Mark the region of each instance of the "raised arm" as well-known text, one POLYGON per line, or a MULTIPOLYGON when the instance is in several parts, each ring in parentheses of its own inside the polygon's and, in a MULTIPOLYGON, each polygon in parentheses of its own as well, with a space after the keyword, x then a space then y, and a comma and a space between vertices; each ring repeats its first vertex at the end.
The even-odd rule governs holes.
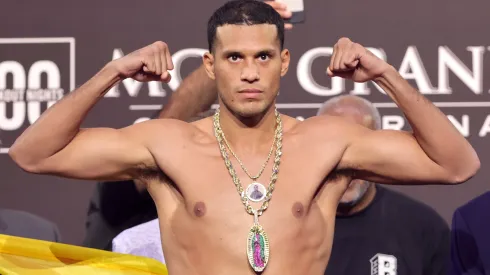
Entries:
POLYGON ((343 37, 335 46, 330 66, 327 71, 330 76, 338 76, 351 79, 356 82, 365 82, 373 79, 393 100, 402 111, 413 129, 413 133, 398 131, 372 131, 361 127, 349 126, 347 131, 349 143, 339 165, 339 169, 352 169, 358 171, 358 176, 371 180, 381 182, 444 183, 461 183, 472 177, 478 170, 480 166, 480 161, 475 151, 469 143, 455 128, 443 113, 399 75, 394 68, 375 56, 362 46, 343 37))
POLYGON ((145 141, 149 131, 153 131, 157 123, 165 123, 161 121, 149 121, 121 129, 98 128, 86 129, 79 128, 88 113, 97 102, 112 86, 122 79, 131 77, 139 81, 146 81, 157 80, 170 81, 170 76, 167 70, 174 69, 168 48, 164 42, 157 42, 109 63, 93 77, 79 88, 69 94, 50 108, 17 139, 9 151, 9 155, 22 168, 30 173, 51 174, 72 178, 89 179, 107 179, 114 180, 135 178, 141 170, 154 169, 156 165, 145 141))
POLYGON ((211 106, 217 99, 217 89, 214 80, 210 79, 205 70, 203 64, 201 66, 186 77, 176 91, 173 93, 168 102, 159 113, 158 118, 170 118, 187 121, 188 120, 202 112, 209 110, 211 106))

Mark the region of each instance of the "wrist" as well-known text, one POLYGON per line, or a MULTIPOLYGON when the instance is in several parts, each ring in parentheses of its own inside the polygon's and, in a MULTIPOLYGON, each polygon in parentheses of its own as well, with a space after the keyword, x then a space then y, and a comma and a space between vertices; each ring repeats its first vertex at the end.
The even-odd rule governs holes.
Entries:
POLYGON ((100 85, 101 84, 99 97, 101 97, 105 95, 110 89, 120 81, 124 78, 121 78, 117 70, 116 70, 108 64, 102 68, 94 77, 93 80, 100 85))
POLYGON ((374 80, 375 83, 380 84, 378 83, 386 80, 394 76, 398 75, 398 72, 392 65, 386 64, 386 66, 381 72, 374 80))
POLYGON ((101 69, 100 74, 101 74, 111 79, 111 83, 112 81, 115 82, 121 81, 126 78, 121 74, 117 68, 114 63, 114 61, 112 61, 108 63, 101 69))

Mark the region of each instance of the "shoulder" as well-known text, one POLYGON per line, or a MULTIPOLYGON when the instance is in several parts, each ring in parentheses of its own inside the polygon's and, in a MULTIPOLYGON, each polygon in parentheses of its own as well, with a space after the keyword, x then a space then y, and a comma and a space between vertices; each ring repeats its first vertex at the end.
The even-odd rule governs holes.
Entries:
POLYGON ((344 118, 337 116, 323 115, 319 115, 321 116, 313 116, 308 118, 301 122, 301 126, 304 127, 323 127, 325 126, 338 128, 336 127, 346 127, 345 122, 347 122, 344 118))
POLYGON ((365 127, 361 126, 342 117, 339 116, 321 115, 319 116, 314 116, 307 119, 302 122, 302 126, 308 129, 314 130, 322 132, 336 132, 340 131, 347 134, 351 135, 356 133, 363 129, 370 130, 365 127))
POLYGON ((458 210, 463 214, 472 213, 476 211, 474 210, 483 210, 490 209, 490 191, 489 191, 485 193, 484 193, 469 201, 465 204, 459 207, 458 210))
POLYGON ((282 114, 280 115, 283 126, 284 133, 285 132, 290 132, 294 130, 304 122, 300 120, 284 114, 282 114))
POLYGON ((50 241, 59 241, 59 231, 57 226, 53 223, 45 219, 33 214, 27 212, 16 210, 4 209, 0 209, 0 232, 5 231, 6 233, 23 237, 31 238, 35 237, 50 241))
POLYGON ((420 201, 394 190, 384 187, 378 185, 377 188, 383 192, 383 197, 392 210, 398 215, 403 215, 405 221, 411 224, 427 228, 448 231, 449 227, 447 223, 440 214, 435 211, 432 207, 420 201))
POLYGON ((144 134, 150 135, 162 132, 167 132, 167 133, 179 131, 182 132, 191 129, 190 123, 176 119, 160 118, 162 119, 152 119, 134 124, 130 126, 121 129, 121 131, 138 133, 143 134, 139 131, 144 130, 144 134))
POLYGON ((304 120, 297 124, 293 129, 297 132, 303 134, 309 138, 318 139, 322 141, 329 140, 340 140, 347 143, 351 142, 357 138, 362 137, 365 133, 373 131, 365 127, 361 126, 346 119, 338 116, 320 115, 322 116, 314 116, 304 120))
POLYGON ((453 219, 458 219, 458 218, 462 219, 466 222, 472 223, 474 221, 478 221, 484 219, 490 219, 490 214, 488 214, 488 209, 490 209, 490 191, 487 192, 482 194, 464 204, 456 209, 453 215, 453 219))
POLYGON ((121 131, 141 140, 148 141, 156 141, 166 143, 172 143, 186 142, 193 137, 205 134, 209 134, 209 129, 206 133, 206 126, 212 129, 212 125, 209 118, 190 123, 176 119, 153 119, 135 124, 131 126, 121 129, 121 131))

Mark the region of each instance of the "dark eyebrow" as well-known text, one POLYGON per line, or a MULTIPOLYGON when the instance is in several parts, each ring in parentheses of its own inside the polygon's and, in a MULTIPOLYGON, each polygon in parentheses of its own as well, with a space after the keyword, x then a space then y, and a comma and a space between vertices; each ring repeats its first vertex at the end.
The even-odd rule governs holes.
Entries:
MULTIPOLYGON (((241 52, 236 50, 226 50, 224 51, 223 52, 223 56, 227 57, 232 56, 239 56, 241 57, 245 55, 241 52)), ((260 56, 264 54, 267 55, 272 56, 277 52, 273 49, 265 49, 261 50, 253 56, 257 57, 260 56)))
POLYGON ((223 56, 229 57, 230 56, 243 56, 243 54, 237 51, 231 50, 229 51, 225 51, 223 52, 223 56))
POLYGON ((275 53, 275 51, 273 50, 267 49, 269 50, 263 50, 256 54, 256 57, 263 55, 273 56, 275 53))

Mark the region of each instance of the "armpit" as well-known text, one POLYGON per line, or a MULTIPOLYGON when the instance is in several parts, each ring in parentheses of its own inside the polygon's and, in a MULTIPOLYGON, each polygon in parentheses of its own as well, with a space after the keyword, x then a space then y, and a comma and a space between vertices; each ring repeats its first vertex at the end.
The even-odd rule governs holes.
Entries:
POLYGON ((354 178, 355 178, 357 171, 353 169, 343 169, 339 170, 335 170, 333 171, 325 178, 325 182, 332 182, 342 180, 346 180, 346 179, 350 180, 354 178))
POLYGON ((162 170, 157 167, 144 166, 140 166, 138 170, 138 176, 141 180, 148 181, 159 180, 167 178, 167 177, 162 170))

